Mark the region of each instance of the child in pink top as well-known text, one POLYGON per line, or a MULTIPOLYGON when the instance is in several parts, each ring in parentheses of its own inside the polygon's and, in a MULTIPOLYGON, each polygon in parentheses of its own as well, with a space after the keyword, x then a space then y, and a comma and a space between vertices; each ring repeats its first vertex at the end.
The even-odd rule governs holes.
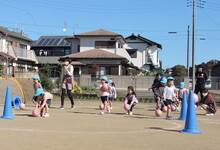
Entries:
POLYGON ((136 93, 134 92, 134 88, 131 86, 128 87, 128 92, 125 98, 124 104, 129 104, 130 106, 130 110, 127 111, 128 116, 129 115, 130 115, 134 114, 132 112, 133 108, 138 102, 137 98, 136 97, 136 93))

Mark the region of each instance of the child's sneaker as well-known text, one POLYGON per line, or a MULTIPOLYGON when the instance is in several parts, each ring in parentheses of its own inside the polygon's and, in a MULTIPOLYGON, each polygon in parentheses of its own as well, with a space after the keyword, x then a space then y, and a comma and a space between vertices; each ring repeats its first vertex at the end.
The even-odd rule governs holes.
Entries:
POLYGON ((72 111, 75 107, 75 105, 72 105, 71 107, 72 111))
POLYGON ((62 105, 61 104, 60 109, 64 109, 64 106, 62 105))
POLYGON ((214 114, 209 112, 204 115, 208 116, 213 116, 214 114))
POLYGON ((104 111, 102 111, 101 110, 100 115, 104 115, 104 111))
POLYGON ((129 115, 133 115, 133 114, 130 110, 129 115))
POLYGON ((166 116, 166 120, 173 120, 173 117, 171 116, 166 116))
POLYGON ((111 112, 110 108, 108 108, 107 111, 109 114, 111 112))
POLYGON ((46 113, 42 116, 46 118, 47 117, 49 117, 49 113, 46 113))
POLYGON ((110 110, 112 110, 112 107, 110 107, 110 110))

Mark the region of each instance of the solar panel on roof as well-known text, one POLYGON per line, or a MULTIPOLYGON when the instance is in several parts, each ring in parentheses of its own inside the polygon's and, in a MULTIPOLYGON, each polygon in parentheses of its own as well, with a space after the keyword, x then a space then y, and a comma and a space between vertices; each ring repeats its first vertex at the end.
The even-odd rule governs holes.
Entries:
POLYGON ((51 39, 47 39, 41 44, 46 46, 47 44, 50 40, 51 39))
POLYGON ((51 41, 46 45, 54 45, 52 43, 57 39, 51 39, 51 41))
POLYGON ((57 46, 60 40, 61 39, 56 39, 54 43, 53 44, 53 45, 57 46))
POLYGON ((63 40, 59 43, 59 47, 60 46, 64 45, 65 41, 64 43, 64 39, 61 39, 63 40))
POLYGON ((47 39, 41 39, 37 45, 39 46, 43 44, 42 43, 47 39))

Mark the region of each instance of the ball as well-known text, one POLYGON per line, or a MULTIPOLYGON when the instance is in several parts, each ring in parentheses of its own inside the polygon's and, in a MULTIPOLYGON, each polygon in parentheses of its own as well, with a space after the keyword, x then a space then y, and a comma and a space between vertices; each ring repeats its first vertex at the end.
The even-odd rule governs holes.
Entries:
POLYGON ((199 101, 198 96, 198 95, 194 93, 194 102, 197 103, 199 101))
POLYGON ((125 104, 124 107, 125 110, 128 111, 130 110, 130 105, 129 104, 125 104))
POLYGON ((100 110, 104 110, 104 104, 100 104, 99 106, 100 110))
POLYGON ((23 110, 25 109, 25 104, 23 103, 22 102, 19 106, 20 109, 23 110))
POLYGON ((34 109, 32 112, 33 117, 39 117, 40 113, 41 112, 37 109, 34 109))
POLYGON ((173 105, 171 105, 171 110, 174 111, 176 110, 176 107, 173 105))
POLYGON ((162 110, 163 112, 167 112, 167 106, 164 106, 162 110))
POLYGON ((156 109, 158 110, 155 110, 155 114, 158 118, 159 117, 162 115, 162 111, 160 109, 156 109))
POLYGON ((108 89, 108 85, 107 84, 103 84, 101 88, 103 91, 107 91, 108 89))

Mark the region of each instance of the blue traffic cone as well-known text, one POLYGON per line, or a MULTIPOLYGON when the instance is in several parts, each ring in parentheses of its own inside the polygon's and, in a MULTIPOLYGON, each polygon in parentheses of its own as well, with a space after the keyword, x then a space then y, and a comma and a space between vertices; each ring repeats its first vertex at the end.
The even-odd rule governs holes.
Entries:
POLYGON ((182 101, 181 112, 180 116, 178 120, 186 120, 187 110, 187 98, 185 90, 183 93, 182 101))
POLYGON ((0 118, 5 119, 15 119, 15 117, 14 117, 12 112, 11 97, 11 93, 9 85, 7 88, 6 94, 4 107, 3 116, 0 118))
POLYGON ((179 132, 184 133, 191 133, 200 134, 202 133, 198 128, 196 114, 194 100, 194 94, 192 90, 190 92, 188 103, 187 114, 185 124, 185 129, 184 129, 179 132))

